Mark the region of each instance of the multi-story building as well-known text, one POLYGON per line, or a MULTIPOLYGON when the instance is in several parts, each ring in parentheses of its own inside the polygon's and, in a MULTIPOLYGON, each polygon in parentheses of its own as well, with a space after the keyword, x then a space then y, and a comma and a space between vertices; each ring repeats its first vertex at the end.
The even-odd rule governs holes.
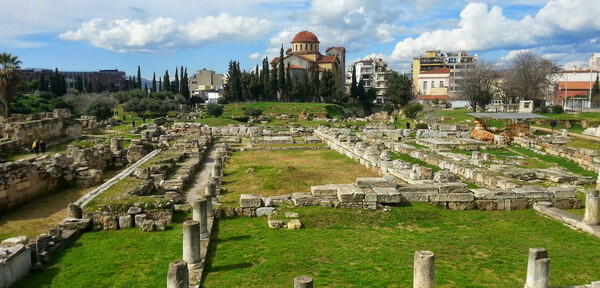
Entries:
POLYGON ((600 53, 595 53, 591 55, 589 61, 589 68, 593 71, 600 71, 600 53))
POLYGON ((415 90, 419 93, 422 89, 419 85, 419 78, 420 74, 429 71, 440 68, 450 68, 448 83, 445 84, 448 86, 448 96, 451 98, 459 97, 461 91, 460 86, 465 70, 472 68, 477 64, 477 55, 469 55, 468 52, 448 53, 442 53, 439 51, 432 50, 426 52, 424 56, 417 57, 413 58, 412 70, 413 78, 413 85, 415 86, 415 90))
POLYGON ((364 60, 358 61, 348 68, 348 73, 346 77, 347 84, 351 84, 351 78, 354 71, 356 71, 356 82, 363 81, 364 89, 373 88, 377 89, 377 97, 375 100, 376 103, 385 103, 387 97, 386 93, 388 85, 388 79, 392 73, 391 69, 387 67, 387 63, 380 58, 372 58, 364 60))
POLYGON ((223 89, 224 81, 224 75, 222 74, 215 73, 215 71, 204 69, 198 70, 195 74, 188 78, 188 84, 191 95, 199 95, 203 93, 203 91, 217 91, 223 89))
MULTIPOLYGON (((106 91, 110 89, 114 89, 118 90, 122 87, 127 87, 127 81, 125 72, 116 69, 112 70, 86 71, 79 72, 59 71, 59 75, 64 76, 67 84, 67 88, 71 88, 75 89, 79 78, 82 82, 83 90, 87 92, 96 91, 94 92, 106 91)), ((25 82, 30 82, 33 80, 41 80, 42 74, 47 84, 50 83, 51 76, 54 71, 49 69, 23 69, 21 79, 25 82)))

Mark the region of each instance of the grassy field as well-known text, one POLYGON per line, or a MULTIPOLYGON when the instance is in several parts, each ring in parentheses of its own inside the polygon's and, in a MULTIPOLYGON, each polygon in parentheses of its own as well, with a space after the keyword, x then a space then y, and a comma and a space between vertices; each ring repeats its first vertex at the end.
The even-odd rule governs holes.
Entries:
MULTIPOLYGON (((63 220, 67 215, 67 205, 74 202, 87 193, 96 187, 89 188, 69 188, 53 194, 42 197, 19 208, 15 211, 4 214, 0 216, 0 241, 10 237, 24 235, 32 238, 42 233, 48 233, 49 229, 55 226, 63 220)), ((120 171, 105 171, 103 175, 104 181, 108 180, 117 174, 120 171)))
POLYGON ((331 150, 294 150, 290 151, 260 151, 234 152, 225 166, 224 175, 224 186, 229 192, 220 196, 219 200, 228 205, 234 205, 238 203, 240 194, 259 194, 263 196, 291 194, 295 192, 310 192, 310 186, 314 185, 352 183, 359 177, 377 177, 376 173, 367 169, 349 158, 331 150), (248 173, 249 169, 254 169, 254 172, 248 173))
MULTIPOLYGON (((563 158, 556 157, 548 155, 541 155, 534 152, 530 150, 525 148, 520 147, 516 146, 511 146, 511 149, 521 154, 534 159, 538 159, 546 163, 550 163, 555 166, 559 166, 564 168, 571 172, 584 176, 598 178, 598 173, 586 170, 581 167, 575 163, 563 158)), ((529 167, 532 168, 548 168, 546 167, 529 167)))
POLYGON ((597 269, 600 265, 600 248, 600 240, 572 230, 559 223, 537 215, 533 210, 492 212, 443 210, 426 204, 417 203, 411 206, 395 208, 388 212, 312 207, 291 209, 299 213, 304 228, 297 231, 268 229, 266 218, 237 218, 220 220, 218 224, 218 236, 211 246, 203 287, 291 287, 295 276, 308 275, 315 279, 315 287, 412 287, 413 252, 420 250, 429 250, 436 253, 436 287, 521 287, 525 281, 529 247, 545 247, 552 258, 550 280, 550 286, 565 286, 587 283, 597 280, 597 269))
POLYGON ((222 117, 227 118, 244 116, 244 110, 247 108, 258 108, 262 110, 264 115, 271 116, 278 116, 281 114, 289 114, 292 118, 297 119, 299 114, 303 111, 310 114, 314 114, 323 117, 340 118, 344 116, 341 107, 335 104, 321 103, 293 103, 271 102, 259 102, 255 103, 236 103, 225 105, 222 117))
POLYGON ((68 287, 87 287, 91 288, 110 287, 165 287, 168 264, 182 257, 182 221, 192 218, 186 215, 175 213, 174 223, 168 224, 166 231, 145 233, 139 229, 119 230, 85 233, 74 243, 51 259, 50 263, 40 272, 35 272, 17 284, 15 288, 51 287, 55 288, 68 287))

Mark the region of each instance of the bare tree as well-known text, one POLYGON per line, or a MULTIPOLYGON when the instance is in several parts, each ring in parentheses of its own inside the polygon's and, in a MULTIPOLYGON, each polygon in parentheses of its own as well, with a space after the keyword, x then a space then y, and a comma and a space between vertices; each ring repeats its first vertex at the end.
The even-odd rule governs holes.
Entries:
POLYGON ((461 81, 462 96, 469 101, 470 105, 474 112, 478 106, 482 110, 484 110, 486 105, 490 103, 497 90, 495 87, 499 78, 499 74, 496 63, 479 60, 477 64, 464 70, 461 81))
POLYGON ((503 93, 509 98, 515 101, 520 100, 533 100, 536 106, 540 105, 544 102, 552 99, 557 80, 553 76, 560 72, 560 68, 552 61, 543 58, 530 52, 521 52, 510 61, 508 65, 502 87, 503 93))

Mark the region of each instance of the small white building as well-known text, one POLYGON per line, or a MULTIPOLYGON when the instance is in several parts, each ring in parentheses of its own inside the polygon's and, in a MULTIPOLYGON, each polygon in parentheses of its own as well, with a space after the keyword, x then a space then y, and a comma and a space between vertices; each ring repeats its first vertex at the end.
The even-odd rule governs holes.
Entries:
POLYGON ((207 92, 206 94, 208 98, 208 99, 207 103, 218 103, 218 99, 221 97, 218 92, 207 92))
POLYGON ((438 68, 425 72, 419 73, 418 80, 417 90, 419 95, 448 95, 448 86, 450 75, 450 68, 438 68))

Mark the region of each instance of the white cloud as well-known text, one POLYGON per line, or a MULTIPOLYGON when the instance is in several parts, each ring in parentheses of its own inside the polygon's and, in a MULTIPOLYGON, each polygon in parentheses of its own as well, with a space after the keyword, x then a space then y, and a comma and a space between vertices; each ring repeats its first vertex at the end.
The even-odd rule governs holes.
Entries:
POLYGON ((600 20, 597 16, 600 12, 600 7, 595 0, 582 0, 578 1, 566 0, 556 0, 548 2, 534 17, 528 15, 518 20, 508 19, 504 15, 501 7, 495 6, 489 8, 487 4, 479 3, 469 3, 460 14, 460 21, 455 29, 447 30, 441 29, 423 33, 415 38, 409 37, 397 43, 390 57, 395 61, 407 61, 427 50, 459 51, 463 50, 472 51, 483 51, 503 49, 525 48, 545 44, 552 41, 557 42, 562 41, 556 36, 566 32, 575 32, 586 29, 600 30, 600 20))
POLYGON ((270 28, 270 22, 263 19, 243 17, 233 17, 226 13, 222 13, 215 17, 199 17, 186 24, 179 24, 174 19, 161 17, 146 22, 126 19, 107 21, 100 18, 82 24, 78 30, 70 30, 59 35, 62 40, 89 42, 93 46, 119 52, 140 52, 144 53, 169 50, 179 47, 187 47, 206 44, 213 42, 245 42, 267 33, 270 28))
POLYGON ((249 59, 257 59, 261 57, 261 53, 255 52, 257 53, 253 53, 249 55, 249 59))

